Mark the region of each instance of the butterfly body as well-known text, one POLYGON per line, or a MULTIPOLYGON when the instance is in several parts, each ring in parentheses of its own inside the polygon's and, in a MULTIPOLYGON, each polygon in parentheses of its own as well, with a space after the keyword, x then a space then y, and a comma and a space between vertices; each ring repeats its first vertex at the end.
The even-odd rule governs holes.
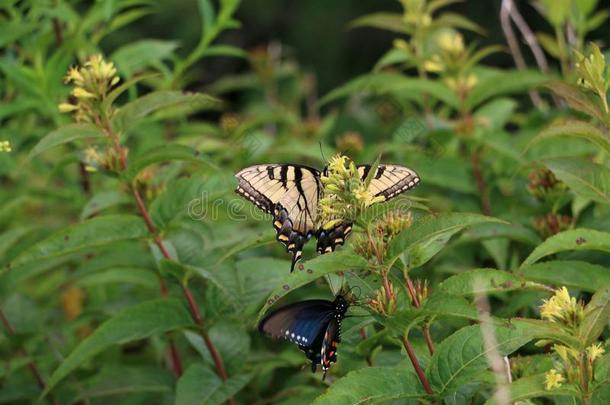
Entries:
MULTIPOLYGON (((277 234, 276 238, 292 255, 291 272, 296 263, 301 258, 303 247, 313 235, 317 240, 316 251, 322 254, 334 251, 337 246, 343 245, 352 228, 352 224, 346 221, 339 223, 327 231, 319 222, 318 204, 325 192, 320 179, 326 168, 321 172, 314 168, 302 165, 274 164, 249 166, 235 175, 239 182, 236 192, 253 203, 259 208, 273 216, 273 226, 277 234)), ((419 182, 419 176, 410 169, 396 165, 379 165, 371 179, 369 189, 375 197, 382 197, 382 201, 386 201, 416 186, 419 182)), ((361 165, 357 167, 361 180, 367 178, 371 169, 370 165, 361 165)))
POLYGON ((296 344, 311 362, 313 372, 316 372, 317 365, 321 365, 325 377, 327 371, 332 363, 336 362, 337 356, 337 346, 340 341, 341 322, 344 317, 349 305, 343 296, 338 295, 334 301, 320 300, 310 300, 298 302, 281 308, 269 314, 260 322, 259 327, 260 332, 274 338, 282 338, 296 344))

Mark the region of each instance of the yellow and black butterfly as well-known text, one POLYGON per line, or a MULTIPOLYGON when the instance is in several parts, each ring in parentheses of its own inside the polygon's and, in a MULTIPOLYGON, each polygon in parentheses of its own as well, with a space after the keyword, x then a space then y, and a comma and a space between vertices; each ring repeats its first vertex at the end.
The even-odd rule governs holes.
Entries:
MULTIPOLYGON (((292 272, 297 261, 301 258, 303 246, 314 235, 317 239, 317 251, 322 254, 334 251, 337 245, 343 245, 347 236, 351 232, 352 224, 346 221, 336 225, 330 230, 324 230, 318 222, 318 204, 323 195, 324 189, 320 179, 321 172, 308 166, 287 164, 265 164, 247 167, 235 175, 239 182, 236 192, 253 203, 259 208, 273 216, 273 225, 277 233, 277 240, 286 246, 288 252, 293 254, 291 268, 292 272)), ((396 165, 386 165, 380 164, 370 178, 369 189, 375 197, 382 197, 386 201, 416 186, 421 180, 412 169, 396 165)), ((371 165, 361 165, 356 167, 362 180, 368 179, 371 165)))

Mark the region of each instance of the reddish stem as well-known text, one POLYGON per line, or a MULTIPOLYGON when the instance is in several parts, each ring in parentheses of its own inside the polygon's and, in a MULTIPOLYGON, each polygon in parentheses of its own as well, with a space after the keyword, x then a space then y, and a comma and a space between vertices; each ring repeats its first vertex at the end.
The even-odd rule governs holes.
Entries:
MULTIPOLYGON (((37 366, 32 358, 25 349, 21 348, 19 350, 19 354, 24 357, 28 357, 31 359, 27 366, 34 378, 37 384, 43 392, 46 388, 46 384, 37 366)), ((15 335, 15 331, 8 319, 5 315, 2 309, 0 309, 0 319, 2 323, 7 331, 8 335, 12 337, 15 335)), ((53 397, 49 397, 49 402, 54 402, 53 397)))
POLYGON ((407 352, 409 358, 423 387, 427 394, 432 395, 434 394, 428 381, 423 370, 420 365, 413 348, 405 335, 402 338, 403 345, 407 352))
POLYGON ((477 187, 478 192, 480 197, 482 208, 483 213, 488 216, 492 216, 492 210, 490 201, 487 193, 487 189, 485 181, 482 173, 480 167, 480 158, 478 152, 474 151, 471 157, 471 162, 474 176, 476 181, 477 187))

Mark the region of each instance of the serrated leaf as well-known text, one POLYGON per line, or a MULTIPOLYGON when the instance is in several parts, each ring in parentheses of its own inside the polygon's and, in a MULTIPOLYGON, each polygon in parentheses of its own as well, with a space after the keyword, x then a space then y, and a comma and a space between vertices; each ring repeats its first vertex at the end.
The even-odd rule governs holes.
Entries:
POLYGON ((564 157, 565 158, 544 159, 541 163, 548 167, 555 175, 555 176, 568 185, 573 192, 582 197, 606 204, 610 205, 610 170, 605 166, 591 162, 582 158, 564 157))
POLYGON ((334 382, 326 392, 317 398, 312 404, 317 405, 327 404, 340 405, 351 405, 369 403, 379 403, 392 400, 405 400, 411 398, 421 398, 426 396, 417 377, 412 370, 402 367, 389 368, 381 367, 369 367, 353 371, 334 382))
POLYGON ((475 88, 471 91, 466 100, 467 106, 472 109, 488 99, 502 95, 525 92, 548 81, 549 77, 537 71, 529 70, 499 70, 482 78, 475 88))
POLYGON ((124 105, 117 111, 112 120, 112 124, 114 129, 120 132, 128 129, 153 113, 165 109, 184 107, 188 109, 187 113, 208 109, 216 109, 220 108, 222 104, 220 100, 204 94, 167 90, 169 91, 156 91, 145 95, 124 105))
POLYGON ((99 128, 92 124, 70 124, 59 128, 51 132, 41 139, 30 152, 28 156, 31 159, 41 153, 57 146, 78 140, 91 139, 97 139, 104 138, 104 133, 99 128))
POLYGON ((195 363, 190 366, 179 380, 177 385, 176 392, 175 405, 211 405, 224 403, 231 397, 242 389, 250 380, 252 376, 243 374, 232 377, 225 383, 222 382, 215 372, 199 363, 195 363))
MULTIPOLYGON (((522 401, 527 399, 543 397, 558 396, 578 396, 579 394, 577 389, 568 385, 564 384, 560 387, 555 387, 551 392, 545 388, 545 373, 524 377, 513 382, 508 386, 510 393, 510 402, 517 401, 522 401)), ((498 403, 492 398, 485 402, 485 405, 495 405, 498 403)))
POLYGON ((50 377, 43 395, 47 394, 64 378, 87 360, 114 344, 121 344, 192 325, 192 320, 188 312, 179 300, 173 299, 162 299, 145 302, 125 309, 102 324, 90 335, 81 342, 63 361, 50 377))
POLYGON ((523 267, 517 273, 526 279, 538 282, 547 283, 558 286, 564 286, 571 287, 586 291, 592 292, 596 291, 599 287, 610 284, 610 268, 581 261, 563 261, 558 260, 537 263, 523 267))
POLYGON ((479 294, 490 294, 524 289, 528 288, 533 289, 543 289, 543 286, 529 282, 512 273, 494 269, 475 269, 452 276, 442 282, 437 288, 445 293, 468 296, 479 294))
POLYGON ((449 213, 436 216, 428 216, 416 222, 393 239, 388 248, 386 255, 386 260, 390 263, 404 253, 407 258, 406 264, 410 267, 417 267, 423 265, 447 244, 449 240, 453 235, 469 226, 477 224, 493 222, 502 222, 500 220, 478 214, 460 213, 449 213))
POLYGON ((19 255, 11 264, 13 268, 34 261, 46 260, 87 249, 96 248, 117 241, 142 238, 147 236, 148 232, 144 223, 141 218, 131 215, 107 215, 109 216, 98 217, 70 226, 56 232, 47 238, 39 242, 19 255))
POLYGON ((559 96, 565 99, 570 106, 574 109, 596 118, 601 122, 608 122, 606 114, 602 112, 594 101, 577 86, 568 84, 560 81, 554 81, 546 85, 547 87, 559 96))
POLYGON ((521 266, 522 269, 527 266, 536 262, 546 256, 564 251, 577 250, 596 250, 610 252, 610 233, 584 228, 578 228, 561 232, 548 238, 533 251, 525 260, 521 266))
MULTIPOLYGON (((478 324, 462 328, 447 338, 438 345, 432 358, 430 366, 426 373, 435 392, 442 398, 466 384, 484 381, 484 376, 489 366, 481 328, 478 324)), ((533 339, 548 336, 548 330, 544 327, 545 323, 538 323, 540 328, 536 327, 536 323, 513 320, 508 323, 497 323, 494 327, 496 344, 493 348, 502 356, 509 355, 533 339)))
POLYGON ((559 120, 561 121, 555 122, 543 130, 530 141, 526 147, 526 152, 531 146, 543 141, 560 137, 571 137, 585 139, 604 149, 608 153, 610 153, 610 136, 608 133, 604 133, 595 126, 583 121, 573 120, 559 120))
POLYGON ((579 335, 582 339, 582 344, 586 347, 595 342, 609 323, 610 317, 610 285, 606 285, 595 293, 586 307, 584 317, 579 329, 579 335))
POLYGON ((259 312, 257 322, 273 304, 288 293, 321 277, 327 274, 367 268, 368 264, 366 260, 346 249, 339 251, 322 255, 297 265, 292 273, 289 273, 289 267, 286 268, 287 275, 282 284, 273 290, 266 302, 259 312))

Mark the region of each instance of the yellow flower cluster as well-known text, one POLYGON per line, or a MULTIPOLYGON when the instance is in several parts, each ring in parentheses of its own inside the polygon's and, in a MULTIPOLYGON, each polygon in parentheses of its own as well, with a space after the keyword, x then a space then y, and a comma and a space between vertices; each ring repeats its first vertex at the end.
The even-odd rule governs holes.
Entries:
POLYGON ((327 167, 321 177, 321 180, 324 187, 324 193, 319 205, 321 222, 324 229, 330 229, 338 223, 346 220, 353 221, 361 214, 364 209, 375 203, 383 200, 383 197, 375 197, 369 189, 365 182, 361 180, 357 168, 353 161, 346 156, 338 154, 331 158, 327 167))
POLYGON ((458 33, 443 32, 443 33, 439 35, 436 42, 438 47, 443 51, 449 54, 455 55, 459 55, 463 53, 465 49, 464 40, 462 35, 458 33))
POLYGON ((545 375, 545 386, 546 390, 552 390, 552 389, 561 387, 562 383, 565 382, 565 377, 555 369, 550 369, 545 375))
POLYGON ((605 353, 605 349, 603 348, 601 343, 597 343, 590 346, 586 349, 586 352, 588 360, 592 363, 600 357, 605 353))
POLYGON ((0 152, 8 152, 6 153, 12 152, 12 147, 10 143, 10 141, 0 141, 0 152))
POLYGON ((555 292, 555 293, 549 300, 543 300, 543 304, 540 307, 540 313, 542 318, 555 322, 562 323, 568 326, 575 327, 579 324, 583 317, 584 309, 582 303, 577 302, 575 298, 570 296, 566 287, 562 287, 555 292))
MULTIPOLYGON (((96 107, 106 96, 112 87, 114 87, 120 80, 116 73, 116 69, 111 62, 106 62, 101 55, 92 55, 85 63, 82 67, 71 67, 65 77, 64 82, 67 84, 74 84, 71 94, 75 101, 71 102, 66 102, 59 104, 59 108, 60 112, 70 112, 74 113, 75 120, 79 122, 93 122, 98 111, 96 107)), ((110 111, 102 112, 108 114, 110 111)))

